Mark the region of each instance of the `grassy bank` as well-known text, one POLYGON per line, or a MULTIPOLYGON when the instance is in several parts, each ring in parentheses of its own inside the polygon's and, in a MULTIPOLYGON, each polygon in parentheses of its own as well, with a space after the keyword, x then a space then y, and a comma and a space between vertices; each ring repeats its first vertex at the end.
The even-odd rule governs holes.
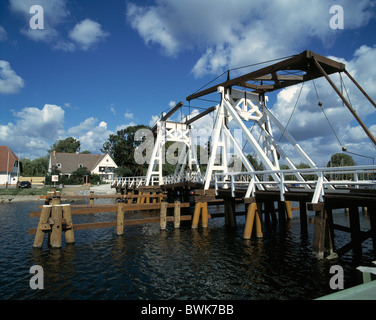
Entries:
MULTIPOLYGON (((49 187, 44 187, 40 188, 29 188, 21 189, 14 188, 4 189, 0 189, 0 196, 3 195, 9 195, 14 196, 21 195, 19 196, 26 195, 24 196, 35 195, 46 195, 47 191, 51 191, 51 188, 49 187)), ((56 190, 60 191, 62 189, 56 188, 56 190)))

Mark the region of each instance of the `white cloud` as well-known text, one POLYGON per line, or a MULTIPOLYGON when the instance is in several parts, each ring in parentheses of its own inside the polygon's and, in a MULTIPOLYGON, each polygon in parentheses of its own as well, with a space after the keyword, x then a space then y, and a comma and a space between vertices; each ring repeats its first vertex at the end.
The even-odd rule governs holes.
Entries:
POLYGON ((107 129, 107 123, 103 121, 101 121, 99 125, 99 127, 106 129, 107 129))
POLYGON ((15 122, 16 123, 0 124, 0 145, 7 145, 22 158, 26 156, 32 158, 43 156, 46 154, 48 149, 56 140, 64 136, 64 110, 59 106, 47 104, 42 108, 25 108, 18 112, 14 112, 15 122))
POLYGON ((15 12, 22 14, 26 22, 24 27, 19 31, 33 41, 42 41, 50 44, 53 49, 60 50, 68 52, 72 52, 78 49, 84 50, 88 50, 93 47, 110 34, 102 30, 102 26, 98 23, 89 19, 86 19, 75 25, 68 35, 69 39, 66 39, 65 35, 61 32, 63 25, 68 22, 68 20, 70 13, 67 7, 67 0, 39 0, 38 4, 43 7, 44 29, 30 29, 29 22, 33 15, 34 14, 30 14, 30 8, 36 4, 34 0, 10 0, 10 8, 15 12))
POLYGON ((127 16, 133 28, 137 29, 141 36, 144 40, 146 44, 152 43, 159 44, 166 55, 174 55, 178 49, 178 44, 171 33, 170 27, 168 23, 168 19, 163 12, 154 7, 147 8, 143 7, 139 7, 131 3, 128 3, 127 10, 127 16))
POLYGON ((158 115, 152 115, 151 119, 150 120, 148 125, 150 126, 148 127, 152 127, 150 128, 154 127, 160 118, 160 116, 158 115))
POLYGON ((37 4, 43 6, 44 29, 38 29, 34 30, 30 28, 29 23, 30 20, 33 15, 29 13, 31 7, 36 4, 34 0, 10 0, 10 8, 14 11, 19 13, 23 15, 25 19, 25 27, 21 29, 22 33, 34 41, 41 41, 51 43, 57 43, 61 41, 57 27, 69 16, 69 12, 67 8, 67 0, 39 0, 37 4))
POLYGON ((96 118, 92 117, 86 119, 77 126, 69 128, 67 132, 68 135, 72 135, 77 136, 84 134, 84 132, 85 132, 93 128, 97 122, 98 121, 96 118))
POLYGON ((0 60, 0 94, 8 94, 17 93, 20 89, 24 87, 24 82, 22 78, 16 74, 14 70, 10 66, 9 62, 2 60, 0 60))
MULTIPOLYGON (((322 161, 323 156, 329 159, 330 155, 336 152, 342 152, 341 145, 346 146, 348 151, 362 155, 375 156, 375 149, 367 136, 326 80, 322 78, 314 81, 325 114, 318 105, 318 99, 312 81, 305 83, 300 97, 287 129, 305 148, 307 153, 318 161, 322 161)), ((354 54, 352 59, 348 61, 337 57, 329 57, 335 60, 345 63, 348 71, 372 98, 376 96, 376 88, 371 84, 376 82, 376 74, 369 67, 376 58, 376 47, 361 46, 354 54)), ((375 116, 375 109, 347 77, 343 73, 342 78, 344 82, 344 95, 348 100, 347 93, 354 109, 364 122, 373 122, 371 117, 375 116)), ((271 108, 282 123, 286 125, 297 101, 301 85, 280 90, 277 96, 277 101, 271 108)), ((338 88, 341 88, 339 75, 332 75, 332 79, 338 88)), ((277 129, 274 133, 278 140, 281 134, 277 129)), ((376 129, 376 125, 371 125, 372 130, 376 129)), ((356 161, 365 161, 363 157, 356 161)))
POLYGON ((0 27, 0 42, 2 41, 6 41, 7 39, 7 33, 5 29, 1 26, 0 27))
POLYGON ((119 131, 123 129, 125 129, 131 126, 134 126, 139 125, 132 121, 126 124, 123 124, 119 125, 115 128, 115 132, 119 131))
POLYGON ((99 120, 93 117, 89 117, 82 122, 77 126, 69 128, 67 131, 67 136, 73 136, 81 142, 81 151, 85 150, 89 150, 93 153, 100 153, 100 148, 102 148, 104 142, 108 139, 109 135, 113 133, 112 131, 108 129, 107 123, 101 120, 97 126, 98 121, 99 120))
MULTIPOLYGON (((234 1, 220 0, 179 0, 158 0, 154 6, 141 6, 129 3, 127 7, 127 18, 130 24, 140 35, 148 46, 155 44, 161 47, 163 53, 170 56, 174 56, 185 50, 198 49, 202 54, 191 71, 197 78, 206 74, 217 74, 226 69, 294 54, 313 39, 321 40, 324 44, 332 42, 335 33, 329 26, 331 15, 329 11, 330 7, 339 2, 334 0, 318 0, 308 7, 306 3, 300 0, 284 1, 277 0, 261 1, 238 0, 234 1)), ((373 1, 369 0, 354 1, 350 0, 345 0, 340 2, 343 7, 346 18, 346 29, 357 28, 367 24, 372 15, 373 1)))
POLYGON ((134 114, 130 112, 127 110, 124 114, 124 118, 127 119, 133 119, 134 118, 134 114))
POLYGON ((108 32, 103 31, 102 26, 97 22, 93 21, 89 19, 85 19, 76 25, 73 30, 69 33, 69 37, 81 48, 84 50, 87 50, 91 48, 101 41, 110 34, 106 33, 108 32))
POLYGON ((116 110, 113 104, 112 106, 111 104, 110 109, 110 110, 115 117, 117 113, 116 114, 116 110))

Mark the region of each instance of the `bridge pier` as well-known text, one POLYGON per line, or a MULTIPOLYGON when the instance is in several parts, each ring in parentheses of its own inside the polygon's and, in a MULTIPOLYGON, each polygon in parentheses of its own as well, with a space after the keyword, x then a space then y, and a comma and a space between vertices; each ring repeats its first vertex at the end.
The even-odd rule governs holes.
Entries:
POLYGON ((235 199, 230 197, 226 198, 224 198, 225 216, 225 225, 226 227, 235 228, 237 225, 236 221, 236 217, 235 212, 236 212, 235 207, 235 199))

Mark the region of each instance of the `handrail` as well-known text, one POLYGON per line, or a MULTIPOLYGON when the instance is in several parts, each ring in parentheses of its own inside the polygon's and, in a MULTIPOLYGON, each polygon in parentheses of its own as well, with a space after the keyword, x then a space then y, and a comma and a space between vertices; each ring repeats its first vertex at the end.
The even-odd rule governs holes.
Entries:
MULTIPOLYGON (((162 177, 162 181, 159 181, 159 176, 152 176, 151 178, 150 185, 154 186, 155 185, 171 184, 181 182, 187 181, 192 182, 201 182, 203 178, 203 174, 194 171, 192 172, 186 172, 183 174, 178 174, 170 175, 162 177)), ((146 185, 146 176, 138 177, 113 177, 111 184, 114 187, 133 187, 133 186, 137 187, 146 185)))
POLYGON ((374 175, 376 170, 376 165, 367 165, 363 166, 339 167, 317 168, 295 169, 273 170, 269 170, 249 172, 227 172, 215 174, 215 190, 217 194, 220 187, 226 189, 231 188, 231 194, 234 198, 236 188, 240 186, 248 186, 245 197, 254 196, 256 188, 261 189, 262 185, 265 188, 273 186, 279 190, 281 201, 284 201, 284 196, 288 186, 302 186, 306 188, 314 187, 314 191, 312 199, 312 203, 317 203, 323 201, 323 196, 325 192, 325 187, 331 186, 332 188, 341 185, 354 185, 357 189, 361 185, 376 185, 376 181, 364 179, 364 174, 370 175, 374 175), (304 181, 296 180, 286 180, 286 176, 292 176, 297 173, 301 175, 316 175, 318 180, 308 180, 304 181), (349 179, 331 180, 329 175, 349 175, 353 175, 353 180, 349 179), (272 174, 278 174, 281 181, 267 181, 272 174), (261 176, 258 181, 254 178, 261 176), (363 179, 360 178, 363 173, 363 179))

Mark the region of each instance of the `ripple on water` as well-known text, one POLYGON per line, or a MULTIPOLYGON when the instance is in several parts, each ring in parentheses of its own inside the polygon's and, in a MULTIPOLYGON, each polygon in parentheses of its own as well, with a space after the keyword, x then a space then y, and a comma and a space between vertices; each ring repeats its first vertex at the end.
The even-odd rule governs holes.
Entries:
MULTIPOLYGON (((182 223, 182 227, 175 231, 170 223, 166 231, 160 231, 158 224, 126 227, 123 237, 116 236, 114 228, 79 231, 75 233, 76 244, 67 246, 64 242, 62 249, 48 249, 45 243, 43 249, 32 249, 33 236, 28 235, 28 229, 36 226, 38 222, 36 218, 29 218, 28 212, 38 210, 39 203, 13 203, 0 206, 0 240, 2 244, 0 251, 0 299, 218 299, 311 299, 329 293, 330 262, 314 262, 311 257, 311 249, 313 228, 310 224, 308 235, 300 235, 300 221, 296 218, 288 225, 285 231, 264 228, 264 238, 244 241, 242 237, 244 218, 238 220, 239 229, 235 230, 227 230, 224 226, 224 218, 210 220, 208 229, 191 230, 188 223, 182 223), (44 290, 31 290, 29 286, 30 275, 29 270, 34 263, 44 267, 44 290)), ((349 284, 356 265, 351 252, 336 262, 344 266, 346 280, 349 284)), ((89 215, 80 219, 86 222, 105 221, 115 218, 114 214, 89 215)), ((366 242, 363 262, 374 260, 371 242, 366 242)), ((335 238, 339 246, 349 240, 340 234, 335 238)))

